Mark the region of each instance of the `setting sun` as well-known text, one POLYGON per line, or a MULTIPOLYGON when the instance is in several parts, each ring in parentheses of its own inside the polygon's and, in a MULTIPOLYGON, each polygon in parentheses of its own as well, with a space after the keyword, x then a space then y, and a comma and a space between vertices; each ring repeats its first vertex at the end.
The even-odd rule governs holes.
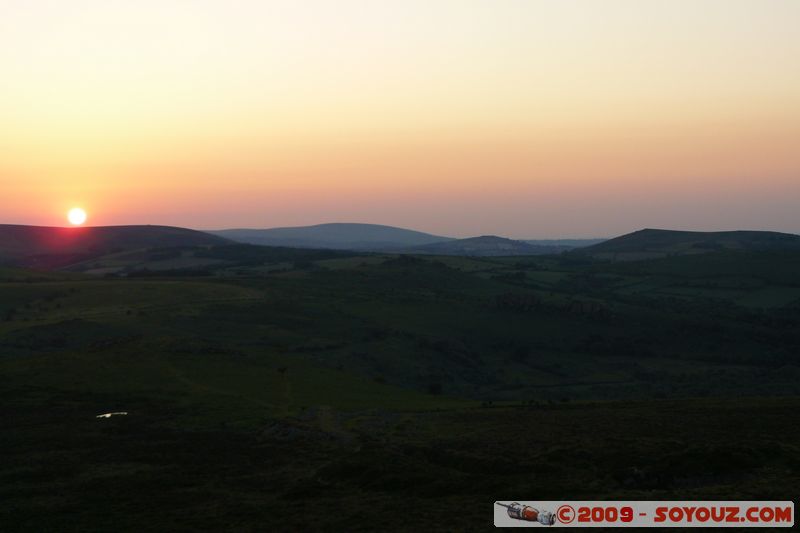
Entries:
POLYGON ((87 218, 87 214, 83 209, 79 208, 74 208, 69 211, 67 216, 68 220, 71 224, 76 226, 81 225, 85 222, 87 218))

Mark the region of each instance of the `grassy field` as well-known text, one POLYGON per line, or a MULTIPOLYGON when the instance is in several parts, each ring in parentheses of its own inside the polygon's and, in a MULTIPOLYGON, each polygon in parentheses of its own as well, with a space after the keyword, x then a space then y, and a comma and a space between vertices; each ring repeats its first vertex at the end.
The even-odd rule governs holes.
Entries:
POLYGON ((789 499, 798 481, 800 408, 800 277, 795 254, 718 252, 637 262, 608 263, 565 255, 487 259, 401 256, 236 246, 179 250, 178 268, 161 270, 145 266, 174 257, 169 249, 116 255, 114 273, 0 271, 0 391, 3 431, 0 435, 0 531, 263 530, 276 523, 293 530, 407 530, 485 530, 496 498, 789 499), (127 415, 97 420, 97 414, 124 410, 127 415))
POLYGON ((93 408, 108 395, 52 395, 39 402, 21 402, 14 396, 4 396, 1 409, 7 430, 0 441, 3 454, 0 518, 4 531, 298 530, 405 531, 413 528, 448 531, 484 531, 491 525, 491 504, 499 497, 539 499, 788 499, 797 489, 800 456, 796 398, 766 399, 605 402, 587 404, 401 411, 309 409, 290 418, 268 418, 246 427, 222 423, 200 429, 191 424, 190 408, 144 397, 129 398, 129 416, 95 420, 93 408))

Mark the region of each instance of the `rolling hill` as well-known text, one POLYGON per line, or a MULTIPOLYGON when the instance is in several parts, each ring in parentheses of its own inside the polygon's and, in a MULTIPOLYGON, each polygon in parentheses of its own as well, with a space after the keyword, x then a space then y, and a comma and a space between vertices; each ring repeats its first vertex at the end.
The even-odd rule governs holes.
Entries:
POLYGON ((496 236, 481 236, 477 237, 439 242, 411 248, 403 249, 403 253, 429 254, 436 255, 488 256, 537 255, 560 253, 565 248, 554 246, 540 246, 529 244, 523 241, 519 241, 496 236))
POLYGON ((383 225, 352 223, 329 223, 316 225, 297 227, 286 227, 266 229, 233 229, 210 231, 211 234, 230 239, 239 243, 301 248, 318 248, 371 251, 384 251, 445 241, 452 239, 407 229, 383 225))
POLYGON ((524 239, 523 242, 533 245, 555 247, 565 250, 587 247, 593 245, 606 241, 608 239, 602 238, 592 238, 590 239, 524 239))
POLYGON ((230 244, 229 240, 202 232, 183 228, 160 226, 118 226, 69 228, 14 225, 0 225, 0 264, 46 269, 61 267, 100 256, 130 250, 153 248, 191 246, 208 246, 230 244))
POLYGON ((767 231, 735 231, 713 232, 680 231, 657 229, 644 229, 577 250, 573 253, 580 253, 603 259, 624 260, 648 259, 679 255, 701 254, 716 251, 757 251, 800 250, 800 236, 792 234, 767 231))

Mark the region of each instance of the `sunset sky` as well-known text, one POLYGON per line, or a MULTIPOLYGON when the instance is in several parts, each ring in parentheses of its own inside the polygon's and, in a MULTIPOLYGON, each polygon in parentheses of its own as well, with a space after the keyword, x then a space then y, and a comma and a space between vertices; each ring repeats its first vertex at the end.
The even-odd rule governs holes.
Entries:
POLYGON ((451 236, 495 234, 518 238, 610 236, 646 227, 709 230, 761 228, 800 233, 800 0, 284 0, 0 0, 0 223, 64 225, 69 208, 85 207, 92 224, 167 224, 206 229, 300 225, 338 221, 390 224, 451 236))

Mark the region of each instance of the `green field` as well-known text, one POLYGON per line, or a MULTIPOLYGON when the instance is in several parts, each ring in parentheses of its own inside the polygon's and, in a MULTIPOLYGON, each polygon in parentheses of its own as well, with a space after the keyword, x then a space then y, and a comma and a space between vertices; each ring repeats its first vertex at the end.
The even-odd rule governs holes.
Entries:
POLYGON ((261 530, 278 523, 291 530, 408 530, 484 530, 492 501, 505 496, 521 499, 789 499, 798 482, 800 409, 800 285, 799 257, 792 253, 725 251, 627 263, 579 259, 570 255, 503 258, 420 257, 235 246, 115 254, 62 272, 0 271, 0 394, 2 404, 0 531, 261 530), (177 253, 181 259, 165 270, 151 267, 177 253), (118 264, 101 275, 85 274, 114 260, 118 264), (102 420, 95 416, 121 410, 129 414, 102 420), (442 508, 458 511, 443 521, 442 508), (313 524, 303 514, 314 507, 313 524))

